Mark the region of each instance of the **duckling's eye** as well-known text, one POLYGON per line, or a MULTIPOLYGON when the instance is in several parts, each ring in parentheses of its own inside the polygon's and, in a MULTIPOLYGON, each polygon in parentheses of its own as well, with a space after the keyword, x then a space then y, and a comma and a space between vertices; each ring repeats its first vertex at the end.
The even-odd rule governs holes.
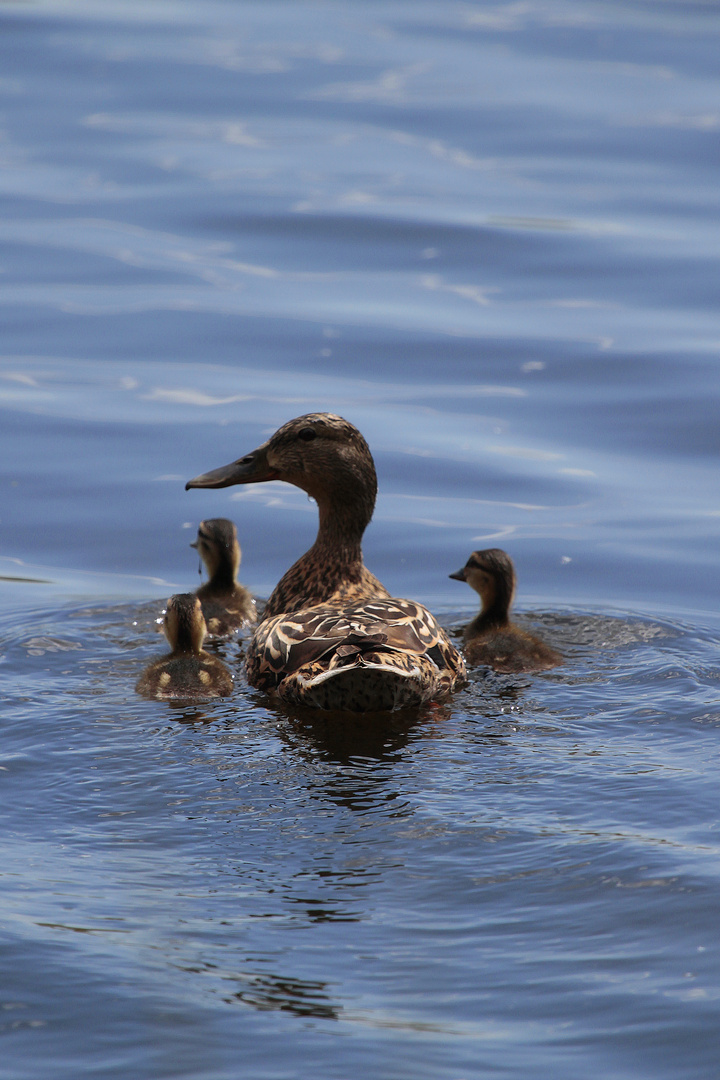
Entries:
POLYGON ((299 438, 305 441, 311 441, 316 438, 317 434, 316 430, 311 427, 305 427, 299 431, 299 438))

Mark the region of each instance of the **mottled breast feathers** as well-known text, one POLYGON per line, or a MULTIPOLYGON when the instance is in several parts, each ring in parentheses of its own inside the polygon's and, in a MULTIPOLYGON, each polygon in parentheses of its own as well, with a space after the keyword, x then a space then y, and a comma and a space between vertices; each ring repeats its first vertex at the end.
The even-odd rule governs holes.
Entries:
POLYGON ((263 612, 263 620, 280 614, 322 604, 333 604, 336 610, 361 601, 376 598, 388 598, 390 594, 377 578, 363 565, 351 567, 349 572, 342 566, 318 559, 312 548, 288 570, 272 594, 263 612))

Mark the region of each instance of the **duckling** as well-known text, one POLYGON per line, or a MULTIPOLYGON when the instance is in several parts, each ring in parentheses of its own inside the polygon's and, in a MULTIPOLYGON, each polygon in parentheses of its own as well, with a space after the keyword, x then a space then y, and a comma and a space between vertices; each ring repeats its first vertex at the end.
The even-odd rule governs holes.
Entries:
POLYGON ((233 690, 233 677, 222 662, 201 648, 207 632, 199 598, 194 593, 172 595, 167 604, 163 628, 171 648, 170 654, 150 664, 145 670, 136 684, 136 691, 144 696, 160 700, 196 700, 227 696, 233 690))
POLYGON ((256 622, 256 605, 249 591, 236 580, 241 558, 241 552, 234 523, 224 518, 206 519, 200 523, 196 541, 190 545, 197 550, 208 572, 209 581, 196 590, 195 595, 200 599, 209 637, 226 639, 242 626, 256 622))
POLYGON ((453 579, 467 582, 481 597, 482 604, 480 614, 464 629, 465 655, 471 664, 486 664, 498 672, 513 673, 545 670, 560 664, 564 658, 559 653, 545 644, 537 637, 525 631, 510 621, 509 613, 515 593, 516 579, 514 565, 508 554, 499 548, 474 551, 463 568, 449 575, 453 579))
POLYGON ((235 462, 190 480, 185 488, 213 488, 273 480, 287 481, 307 492, 318 503, 319 525, 315 543, 283 576, 270 597, 247 652, 248 682, 261 689, 277 692, 283 700, 322 708, 364 712, 417 704, 446 695, 466 678, 463 660, 433 616, 421 604, 393 597, 363 563, 362 536, 373 515, 377 490, 376 470, 368 445, 358 429, 342 417, 328 413, 311 413, 285 423, 267 442, 235 462))

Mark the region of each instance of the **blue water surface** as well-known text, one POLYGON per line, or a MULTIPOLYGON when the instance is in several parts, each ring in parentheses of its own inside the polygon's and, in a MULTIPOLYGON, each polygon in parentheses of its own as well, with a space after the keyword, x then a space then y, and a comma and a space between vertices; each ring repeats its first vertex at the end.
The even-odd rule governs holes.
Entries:
POLYGON ((719 848, 720 626, 717 605, 720 295, 719 10, 714 3, 384 0, 6 1, 0 9, 0 486, 0 812, 0 1080, 301 1080, 476 1080, 705 1080, 716 1073, 720 1044, 719 848), (518 566, 518 618, 564 652, 565 664, 543 675, 511 677, 474 669, 468 688, 420 715, 337 723, 280 709, 243 680, 244 638, 217 647, 237 677, 232 698, 193 709, 140 700, 133 689, 142 667, 163 651, 156 621, 169 594, 198 585, 192 538, 202 517, 231 516, 243 547, 242 579, 262 598, 315 536, 317 508, 301 491, 278 483, 185 493, 184 480, 249 452, 289 417, 327 408, 360 427, 375 455, 381 492, 364 547, 367 563, 393 593, 423 600, 455 634, 476 610, 476 595, 448 577, 476 547, 503 546, 518 566))

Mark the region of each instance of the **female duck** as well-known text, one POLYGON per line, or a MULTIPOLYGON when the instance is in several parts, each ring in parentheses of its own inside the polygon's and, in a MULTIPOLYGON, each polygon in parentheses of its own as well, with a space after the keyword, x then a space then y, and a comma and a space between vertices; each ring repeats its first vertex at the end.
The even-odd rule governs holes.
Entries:
POLYGON ((363 563, 361 541, 376 504, 377 481, 373 459, 364 437, 351 423, 331 413, 312 413, 287 422, 265 444, 233 463, 189 481, 186 488, 210 488, 283 479, 305 490, 319 505, 319 529, 314 545, 286 572, 272 594, 248 649, 247 669, 251 685, 276 692, 284 700, 323 708, 365 712, 420 704, 445 695, 466 677, 463 660, 427 609, 409 600, 393 598, 363 563))
POLYGON ((509 612, 515 594, 516 578, 513 562, 502 549, 487 549, 473 552, 463 568, 449 575, 453 579, 465 581, 480 595, 482 603, 480 613, 464 630, 466 659, 472 664, 486 664, 499 672, 512 673, 546 670, 562 663, 562 656, 535 636, 523 630, 509 620, 509 612))
POLYGON ((209 581, 198 589, 195 595, 200 599, 209 637, 226 639, 243 626, 256 621, 256 605, 249 591, 237 582, 237 572, 242 558, 235 525, 226 518, 204 519, 200 524, 196 541, 191 546, 197 550, 208 572, 209 581))
POLYGON ((173 596, 168 600, 163 628, 171 648, 171 653, 148 666, 136 684, 137 693, 159 700, 202 700, 229 695, 233 688, 233 677, 222 662, 202 649, 206 628, 200 601, 195 594, 186 593, 173 596))

